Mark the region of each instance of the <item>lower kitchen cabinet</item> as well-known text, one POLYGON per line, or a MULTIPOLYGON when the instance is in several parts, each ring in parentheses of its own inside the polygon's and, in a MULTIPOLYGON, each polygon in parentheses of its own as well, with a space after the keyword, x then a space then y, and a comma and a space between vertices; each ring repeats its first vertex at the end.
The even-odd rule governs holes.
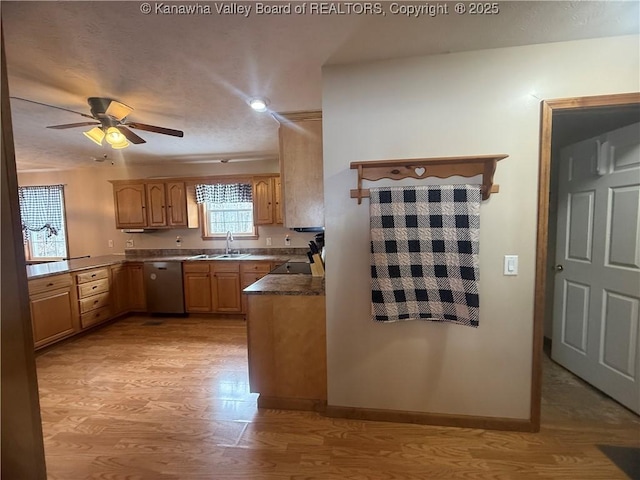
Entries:
POLYGON ((147 306, 143 263, 128 263, 126 266, 128 271, 129 291, 129 311, 136 312, 144 312, 147 310, 147 306))
POLYGON ((265 261, 201 261, 183 262, 183 274, 185 301, 185 308, 188 313, 219 313, 238 314, 246 312, 246 300, 242 294, 242 289, 261 278, 271 270, 272 266, 271 262, 265 261))
POLYGON ((77 304, 72 278, 70 274, 65 274, 32 280, 28 282, 31 317, 34 341, 35 349, 42 347, 69 336, 79 331, 77 304))
POLYGON ((128 311, 130 303, 129 296, 129 271, 126 265, 118 264, 110 267, 111 277, 110 299, 113 317, 118 316, 128 311))
POLYGON ((219 261, 217 262, 211 262, 211 291, 213 311, 217 313, 242 313, 242 308, 240 281, 240 266, 239 262, 231 261, 219 261))
MULTIPOLYGON (((273 263, 266 261, 243 261, 241 264, 241 291, 250 285, 254 283, 269 273, 274 267, 273 263)), ((242 294, 242 309, 243 313, 248 312, 247 295, 242 294)))
POLYGON ((97 324, 107 321, 111 318, 110 276, 108 267, 104 267, 85 271, 75 274, 75 282, 77 286, 77 294, 79 307, 81 328, 85 329, 97 324))
POLYGON ((252 393, 259 393, 258 406, 262 408, 274 408, 308 410, 319 410, 326 404, 327 394, 325 304, 325 296, 289 295, 247 295, 249 308, 247 318, 249 370, 250 389, 252 393))
POLYGON ((208 313, 212 312, 212 304, 211 283, 209 262, 203 262, 187 262, 183 263, 183 277, 185 301, 185 310, 189 313, 208 313))

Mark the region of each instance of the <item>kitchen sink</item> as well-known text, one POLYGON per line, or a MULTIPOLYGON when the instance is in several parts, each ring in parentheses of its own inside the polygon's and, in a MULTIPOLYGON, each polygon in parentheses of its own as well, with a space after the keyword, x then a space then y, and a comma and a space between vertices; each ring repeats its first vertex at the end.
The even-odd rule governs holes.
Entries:
POLYGON ((222 260, 229 259, 234 259, 243 258, 247 257, 251 255, 250 253, 232 253, 228 254, 201 254, 186 258, 189 260, 193 260, 218 259, 222 260))
POLYGON ((228 254, 223 254, 215 255, 211 258, 216 259, 234 259, 247 257, 251 255, 252 254, 247 253, 243 254, 239 253, 232 253, 228 254))

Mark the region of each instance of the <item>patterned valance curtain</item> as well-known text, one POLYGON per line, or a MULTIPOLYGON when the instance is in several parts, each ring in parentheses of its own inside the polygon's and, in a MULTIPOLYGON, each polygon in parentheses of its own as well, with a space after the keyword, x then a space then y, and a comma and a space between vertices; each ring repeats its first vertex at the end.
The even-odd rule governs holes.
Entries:
POLYGON ((229 203, 252 202, 252 188, 251 184, 239 184, 200 184, 195 186, 196 200, 197 204, 208 203, 229 203))
POLYGON ((18 192, 23 235, 25 243, 29 238, 30 232, 33 232, 45 230, 47 237, 58 234, 58 230, 62 228, 64 215, 63 208, 63 185, 48 185, 46 186, 36 186, 18 187, 18 192))

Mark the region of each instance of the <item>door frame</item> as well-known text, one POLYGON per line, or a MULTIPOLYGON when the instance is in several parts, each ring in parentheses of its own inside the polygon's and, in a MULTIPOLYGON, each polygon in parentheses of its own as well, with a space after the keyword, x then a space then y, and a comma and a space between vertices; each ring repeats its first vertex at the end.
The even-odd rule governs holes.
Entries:
POLYGON ((545 308, 547 300, 545 293, 547 272, 549 205, 552 147, 552 118, 554 112, 602 107, 621 106, 640 104, 640 92, 630 93, 545 100, 541 101, 541 120, 538 189, 538 201, 534 309, 531 397, 530 405, 530 419, 532 431, 540 431, 542 388, 542 362, 545 308))

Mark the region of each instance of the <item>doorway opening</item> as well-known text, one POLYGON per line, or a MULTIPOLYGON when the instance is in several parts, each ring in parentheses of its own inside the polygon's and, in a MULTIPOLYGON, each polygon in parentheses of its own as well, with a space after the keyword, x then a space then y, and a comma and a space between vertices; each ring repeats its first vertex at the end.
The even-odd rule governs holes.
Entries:
POLYGON ((560 99, 543 101, 541 107, 541 121, 537 237, 533 351, 531 401, 531 424, 536 432, 540 428, 543 346, 545 334, 545 323, 553 298, 553 287, 549 277, 555 256, 553 249, 555 245, 555 225, 550 226, 550 209, 557 193, 557 176, 552 159, 563 143, 567 145, 592 137, 603 131, 632 123, 640 105, 640 93, 623 94, 560 99))

